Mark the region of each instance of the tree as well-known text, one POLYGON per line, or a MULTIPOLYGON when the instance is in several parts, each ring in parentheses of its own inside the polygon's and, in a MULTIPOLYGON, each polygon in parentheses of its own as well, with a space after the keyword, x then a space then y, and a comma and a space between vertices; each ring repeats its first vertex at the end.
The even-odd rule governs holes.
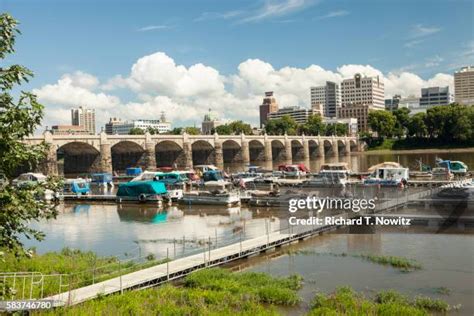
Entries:
POLYGON ((304 133, 306 135, 311 135, 315 136, 318 135, 322 135, 324 134, 326 129, 326 125, 322 122, 322 117, 319 115, 310 115, 306 123, 300 126, 299 133, 300 134, 304 133))
POLYGON ((233 133, 232 129, 229 125, 225 124, 224 125, 220 125, 212 129, 211 133, 214 134, 216 133, 220 135, 230 135, 233 133))
POLYGON ((402 108, 395 110, 391 113, 396 117, 396 122, 394 130, 394 133, 399 139, 407 133, 407 129, 410 117, 409 115, 410 111, 408 108, 402 108))
POLYGON ((252 129, 250 125, 251 124, 244 123, 243 121, 239 120, 238 121, 234 121, 229 124, 230 127, 233 133, 237 135, 244 134, 248 135, 252 134, 252 129))
POLYGON ((427 127, 425 123, 426 118, 426 114, 422 112, 421 113, 417 113, 411 117, 409 119, 407 126, 407 134, 410 136, 415 136, 420 138, 426 136, 427 132, 427 127))
POLYGON ((145 133, 145 131, 143 129, 136 127, 130 129, 128 134, 131 135, 144 135, 145 133))
POLYGON ((326 125, 326 136, 344 136, 348 134, 348 125, 343 123, 334 123, 326 125))
MULTIPOLYGON (((43 117, 43 106, 37 102, 36 95, 23 91, 19 92, 18 98, 14 98, 10 93, 13 88, 27 82, 33 75, 32 71, 20 65, 13 65, 0 68, 0 173, 4 174, 8 182, 0 191, 0 249, 13 252, 17 255, 28 254, 20 240, 24 237, 31 239, 42 240, 45 235, 29 226, 29 221, 53 218, 56 216, 55 204, 48 204, 42 199, 37 197, 43 196, 46 189, 57 190, 61 183, 51 176, 46 183, 19 188, 9 185, 19 168, 25 166, 32 169, 40 165, 48 148, 47 144, 33 145, 28 145, 22 142, 24 138, 34 133, 35 129, 39 126, 43 117)), ((0 14, 0 58, 3 66, 6 57, 14 52, 15 37, 20 33, 17 28, 18 22, 8 14, 0 14)))
POLYGON ((391 112, 383 110, 377 110, 369 112, 368 117, 368 123, 371 129, 377 133, 379 137, 389 137, 393 135, 396 121, 396 118, 391 112))
POLYGON ((268 120, 266 125, 265 128, 266 133, 272 135, 282 135, 286 133, 286 134, 291 135, 296 135, 298 125, 295 120, 291 117, 287 115, 283 115, 280 119, 268 120))
POLYGON ((185 127, 184 130, 184 132, 190 135, 200 135, 201 133, 200 129, 196 127, 185 127))

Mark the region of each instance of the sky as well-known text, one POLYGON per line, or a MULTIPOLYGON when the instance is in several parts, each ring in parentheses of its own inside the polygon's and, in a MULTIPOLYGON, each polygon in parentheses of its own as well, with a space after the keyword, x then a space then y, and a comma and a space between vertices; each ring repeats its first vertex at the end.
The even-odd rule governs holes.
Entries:
POLYGON ((157 119, 163 110, 174 126, 199 125, 205 113, 210 109, 223 119, 241 119, 256 125, 258 121, 258 107, 265 91, 274 91, 280 106, 310 106, 310 87, 324 84, 328 80, 338 82, 359 72, 368 76, 380 75, 384 80, 386 99, 394 94, 419 95, 421 86, 453 86, 453 72, 463 66, 474 63, 474 1, 468 0, 243 0, 160 0, 156 1, 94 0, 0 0, 0 10, 12 14, 20 23, 21 36, 17 38, 15 54, 2 63, 19 63, 33 70, 35 77, 21 89, 31 89, 45 106, 43 127, 59 124, 70 124, 70 108, 82 105, 95 108, 98 130, 112 117, 127 119, 157 119))

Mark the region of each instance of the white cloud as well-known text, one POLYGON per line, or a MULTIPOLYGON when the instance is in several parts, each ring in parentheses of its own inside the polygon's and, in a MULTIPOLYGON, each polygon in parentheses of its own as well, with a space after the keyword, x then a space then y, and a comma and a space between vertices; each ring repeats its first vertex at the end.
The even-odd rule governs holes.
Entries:
POLYGON ((425 26, 421 24, 417 24, 413 26, 412 27, 410 37, 413 38, 419 38, 428 36, 437 33, 441 31, 441 28, 434 26, 425 26))
POLYGON ((350 12, 345 10, 337 10, 339 11, 334 11, 330 12, 325 15, 320 16, 316 18, 316 20, 320 20, 333 18, 346 16, 350 14, 350 12))
POLYGON ((246 17, 242 18, 239 23, 258 22, 267 19, 275 17, 280 17, 303 9, 316 3, 316 0, 265 0, 263 6, 257 10, 253 12, 249 12, 246 17))
MULTIPOLYGON (((265 91, 274 91, 280 106, 293 106, 298 105, 310 107, 310 86, 324 85, 326 81, 340 82, 345 78, 353 77, 356 72, 368 76, 379 76, 385 82, 385 94, 387 98, 395 94, 408 95, 419 95, 421 87, 454 85, 452 75, 440 73, 426 80, 406 69, 386 74, 370 65, 345 64, 333 70, 325 69, 317 65, 311 65, 305 68, 300 68, 287 66, 279 69, 261 59, 248 59, 239 64, 235 73, 225 76, 221 75, 217 69, 200 63, 188 66, 178 64, 165 53, 158 52, 138 59, 131 68, 130 74, 113 76, 103 85, 92 75, 79 72, 64 75, 54 84, 50 84, 34 90, 41 102, 47 105, 46 125, 59 124, 69 124, 69 108, 81 105, 86 105, 97 109, 96 114, 99 128, 112 116, 124 119, 151 118, 158 118, 163 110, 175 126, 195 123, 199 125, 203 116, 210 108, 215 111, 224 119, 241 119, 256 124, 258 120, 258 106, 261 102, 265 91), (109 91, 120 88, 130 95, 132 102, 123 102, 109 91)), ((440 62, 440 56, 434 56, 429 62, 440 62)))
POLYGON ((170 28, 169 26, 165 25, 151 25, 143 27, 142 27, 136 30, 140 32, 145 32, 157 30, 161 30, 170 28))

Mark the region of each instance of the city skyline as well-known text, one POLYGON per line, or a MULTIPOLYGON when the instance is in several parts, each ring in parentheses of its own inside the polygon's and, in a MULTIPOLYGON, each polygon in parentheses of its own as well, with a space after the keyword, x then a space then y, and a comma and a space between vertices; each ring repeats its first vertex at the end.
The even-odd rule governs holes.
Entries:
POLYGON ((174 126, 199 124, 209 107, 223 118, 241 119, 258 125, 258 106, 265 91, 274 91, 281 105, 310 107, 310 86, 324 85, 326 81, 340 82, 358 72, 368 76, 380 75, 385 84, 385 97, 418 95, 422 87, 447 86, 453 91, 453 72, 473 63, 472 18, 472 4, 468 1, 424 1, 396 3, 388 1, 382 7, 371 1, 353 3, 342 1, 275 0, 271 1, 229 1, 225 3, 214 1, 189 2, 181 1, 176 6, 165 3, 127 3, 104 14, 111 4, 107 1, 91 2, 71 2, 66 5, 48 1, 38 5, 28 1, 16 2, 4 1, 2 7, 20 20, 23 35, 18 40, 17 56, 9 61, 27 65, 38 75, 29 85, 46 107, 45 125, 58 124, 70 108, 83 104, 97 110, 97 126, 103 126, 111 116, 130 119, 159 117, 161 111, 167 112, 174 126), (397 16, 396 20, 383 18, 387 13, 397 16), (79 23, 79 12, 85 14, 84 23, 79 23), (39 39, 43 40, 41 50, 35 49, 39 39), (372 16, 371 22, 364 19, 366 15, 372 16), (50 15, 40 13, 50 10, 50 15))

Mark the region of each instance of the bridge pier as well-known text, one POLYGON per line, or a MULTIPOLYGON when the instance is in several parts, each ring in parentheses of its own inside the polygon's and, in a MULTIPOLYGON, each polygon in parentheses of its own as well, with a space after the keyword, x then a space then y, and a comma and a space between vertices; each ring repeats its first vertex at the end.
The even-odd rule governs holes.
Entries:
POLYGON ((324 143, 320 141, 318 145, 318 150, 317 154, 318 158, 324 160, 325 158, 325 154, 324 143))
POLYGON ((310 159, 309 145, 309 141, 304 139, 303 137, 303 158, 305 161, 310 159))
POLYGON ((191 169, 193 168, 192 149, 192 146, 190 142, 188 141, 187 141, 183 143, 183 150, 185 157, 185 167, 191 169))
POLYGON ((250 162, 250 155, 249 142, 246 140, 242 139, 241 144, 241 150, 242 160, 244 164, 249 164, 250 162))
MULTIPOLYGON (((215 165, 219 168, 223 168, 224 164, 223 151, 222 142, 218 140, 217 139, 217 135, 214 147, 215 153, 215 165)), ((214 134, 216 135, 218 134, 214 134)))
POLYGON ((143 167, 143 169, 147 170, 150 169, 156 169, 157 164, 156 162, 156 158, 155 145, 154 143, 150 141, 145 143, 145 150, 140 160, 139 165, 143 167))
POLYGON ((349 140, 345 140, 345 150, 344 155, 350 155, 351 151, 350 141, 349 140))
POLYGON ((291 164, 292 158, 292 147, 291 140, 288 139, 286 135, 285 136, 285 161, 290 162, 291 164))
POLYGON ((270 140, 265 140, 264 153, 264 157, 265 161, 270 162, 273 160, 272 155, 272 144, 270 140))
POLYGON ((111 145, 108 143, 101 143, 100 146, 100 154, 98 158, 98 165, 96 165, 97 171, 102 172, 113 173, 112 162, 111 145))

